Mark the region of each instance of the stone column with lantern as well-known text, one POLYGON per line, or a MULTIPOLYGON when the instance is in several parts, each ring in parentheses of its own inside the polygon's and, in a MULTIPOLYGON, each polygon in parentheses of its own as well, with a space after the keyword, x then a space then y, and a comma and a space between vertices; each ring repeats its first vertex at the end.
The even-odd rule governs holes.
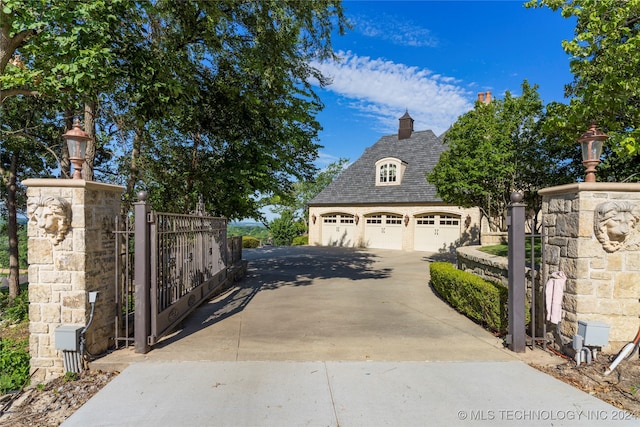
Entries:
POLYGON ((597 182, 595 173, 607 135, 594 124, 578 139, 582 149, 586 175, 583 182, 542 189, 538 192, 543 198, 542 204, 544 260, 542 267, 542 278, 545 283, 552 272, 562 271, 568 279, 560 296, 562 303, 561 321, 556 325, 549 325, 553 331, 558 331, 556 339, 564 340, 560 345, 571 347, 570 340, 577 334, 579 321, 604 323, 610 326, 609 343, 603 350, 616 352, 636 334, 640 321, 640 279, 640 222, 640 184, 597 182))
POLYGON ((81 170, 87 138, 77 121, 73 129, 65 135, 75 167, 74 179, 30 179, 22 182, 27 188, 29 284, 29 302, 30 337, 29 346, 31 358, 32 383, 37 383, 65 374, 65 368, 61 351, 56 348, 56 329, 61 326, 76 326, 83 331, 83 356, 85 360, 106 351, 113 343, 115 323, 115 287, 114 282, 116 249, 113 231, 116 217, 120 214, 121 196, 124 190, 121 186, 81 180, 81 170), (93 318, 89 326, 92 305, 89 301, 89 292, 97 292, 93 318))

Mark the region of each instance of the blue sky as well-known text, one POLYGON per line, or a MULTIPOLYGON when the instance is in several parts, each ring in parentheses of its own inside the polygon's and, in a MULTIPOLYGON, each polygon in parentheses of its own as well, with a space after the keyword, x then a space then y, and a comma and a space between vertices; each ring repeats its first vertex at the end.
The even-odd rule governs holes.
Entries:
POLYGON ((322 146, 317 164, 320 168, 342 157, 355 161, 367 147, 373 145, 381 136, 397 132, 398 119, 407 109, 415 121, 414 130, 432 129, 439 136, 461 115, 472 108, 479 92, 492 91, 492 96, 502 98, 506 90, 517 96, 523 79, 539 86, 539 93, 545 103, 555 101, 564 102, 564 85, 572 81, 568 57, 561 47, 562 40, 572 39, 575 21, 562 18, 559 12, 553 12, 548 9, 526 9, 521 1, 343 1, 347 17, 354 26, 345 36, 334 35, 333 46, 342 61, 313 64, 334 80, 330 86, 316 89, 326 107, 318 118, 324 130, 318 136, 322 146))

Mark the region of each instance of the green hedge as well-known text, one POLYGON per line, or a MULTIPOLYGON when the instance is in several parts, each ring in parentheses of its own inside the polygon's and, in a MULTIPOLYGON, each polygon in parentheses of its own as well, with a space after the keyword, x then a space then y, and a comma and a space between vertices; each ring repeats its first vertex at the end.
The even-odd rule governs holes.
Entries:
POLYGON ((255 248, 259 247, 260 243, 260 240, 254 237, 248 236, 242 236, 242 247, 245 248, 255 248))
POLYGON ((293 239, 292 244, 294 246, 304 245, 308 245, 308 235, 304 235, 306 236, 298 236, 293 239))
POLYGON ((456 269, 452 264, 444 262, 432 262, 430 266, 431 283, 436 292, 455 309, 475 321, 484 325, 494 331, 502 333, 506 332, 508 328, 507 306, 508 298, 508 289, 502 285, 486 281, 476 275, 456 269))

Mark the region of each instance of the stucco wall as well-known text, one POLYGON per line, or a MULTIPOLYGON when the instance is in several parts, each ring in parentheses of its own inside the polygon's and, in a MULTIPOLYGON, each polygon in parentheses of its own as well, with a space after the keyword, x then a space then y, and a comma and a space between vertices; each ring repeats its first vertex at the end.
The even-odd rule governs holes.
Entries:
POLYGON ((415 206, 399 205, 382 205, 378 206, 309 206, 309 245, 321 245, 322 216, 335 213, 346 213, 352 215, 357 215, 360 219, 357 225, 357 231, 356 246, 366 247, 365 238, 365 217, 370 214, 381 213, 392 213, 403 217, 408 216, 410 221, 405 225, 401 225, 403 229, 402 238, 402 250, 412 251, 414 247, 415 225, 415 216, 430 213, 450 214, 461 218, 461 234, 460 245, 478 244, 479 240, 479 226, 480 214, 477 208, 467 209, 453 206, 439 205, 419 205, 415 206), (470 217, 469 226, 465 225, 465 218, 470 217), (313 221, 314 215, 317 220, 313 221))

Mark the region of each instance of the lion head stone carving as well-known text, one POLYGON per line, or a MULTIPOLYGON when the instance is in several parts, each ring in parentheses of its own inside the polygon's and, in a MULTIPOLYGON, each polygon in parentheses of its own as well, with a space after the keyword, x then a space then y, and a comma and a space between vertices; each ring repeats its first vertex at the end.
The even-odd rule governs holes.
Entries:
POLYGON ((71 209, 70 205, 66 200, 56 197, 45 197, 30 205, 28 214, 30 222, 34 224, 43 231, 44 235, 50 238, 53 243, 57 244, 64 240, 71 224, 71 209))

